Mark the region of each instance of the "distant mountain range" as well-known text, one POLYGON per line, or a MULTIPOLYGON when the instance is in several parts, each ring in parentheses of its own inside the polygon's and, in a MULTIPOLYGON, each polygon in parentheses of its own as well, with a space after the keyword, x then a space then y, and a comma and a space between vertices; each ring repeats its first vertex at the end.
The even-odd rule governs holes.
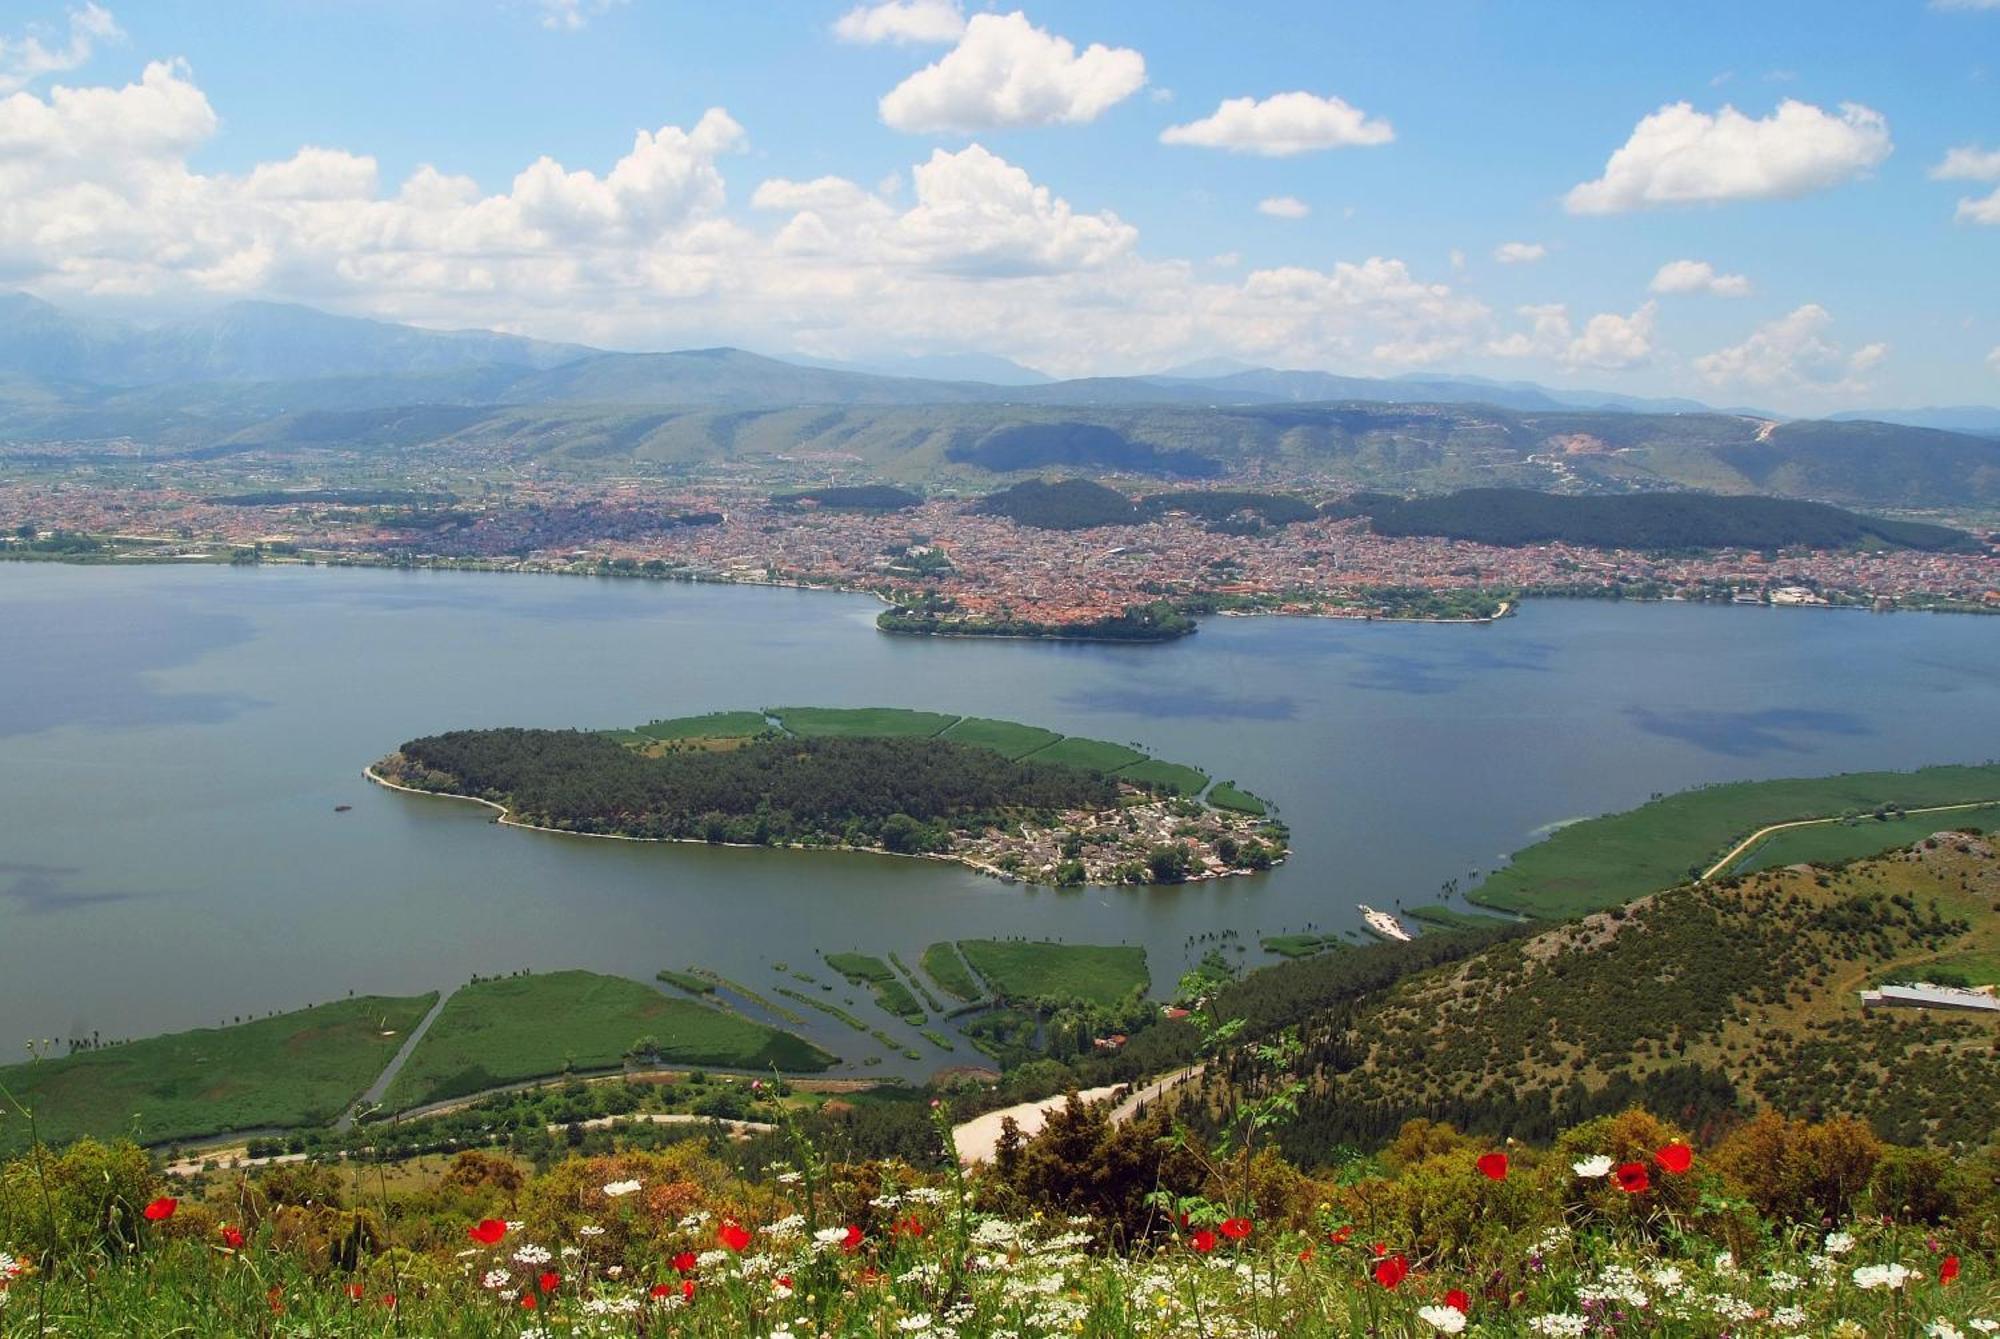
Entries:
POLYGON ((150 326, 80 316, 23 294, 0 294, 0 443, 131 439, 171 452, 412 451, 431 443, 498 458, 532 457, 571 468, 825 458, 884 481, 972 484, 1029 471, 1076 470, 1205 479, 1294 475, 1375 488, 1437 490, 1491 485, 1615 492, 1662 487, 1772 493, 1858 506, 2000 509, 2000 439, 2000 410, 1965 408, 1787 423, 1675 399, 1657 400, 1459 377, 1365 378, 1251 367, 1217 359, 1148 376, 1054 379, 980 353, 835 364, 777 359, 727 347, 655 353, 611 352, 484 331, 433 331, 264 302, 236 303, 198 317, 150 326))

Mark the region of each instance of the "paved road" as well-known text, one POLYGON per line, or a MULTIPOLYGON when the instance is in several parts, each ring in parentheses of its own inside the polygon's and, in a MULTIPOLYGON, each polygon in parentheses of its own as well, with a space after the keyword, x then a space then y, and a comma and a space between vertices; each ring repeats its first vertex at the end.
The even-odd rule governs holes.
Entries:
MULTIPOLYGON (((1824 825, 1844 821, 1842 816, 1783 822, 1767 826, 1751 834, 1700 876, 1701 881, 1712 879, 1729 868, 1746 853, 1765 838, 1778 831, 1802 827, 1824 825)), ((1971 802, 1901 810, 1904 815, 1916 815, 1949 812, 1988 807, 1996 803, 1993 799, 1971 802)))
MULTIPOLYGON (((1011 1117, 1025 1136, 1032 1137, 1043 1129, 1050 1114, 1066 1105, 1069 1093, 989 1112, 953 1128, 954 1148, 962 1163, 969 1165, 992 1160, 1002 1135, 1004 1122, 1011 1117)), ((1171 1073, 1138 1090, 1128 1090, 1125 1085, 1101 1087, 1076 1093, 1087 1104, 1111 1099, 1122 1092, 1126 1094, 1109 1113, 1114 1124, 1130 1120, 1143 1105, 1150 1104, 1182 1082, 1199 1074, 1202 1066, 1196 1065, 1171 1073)))

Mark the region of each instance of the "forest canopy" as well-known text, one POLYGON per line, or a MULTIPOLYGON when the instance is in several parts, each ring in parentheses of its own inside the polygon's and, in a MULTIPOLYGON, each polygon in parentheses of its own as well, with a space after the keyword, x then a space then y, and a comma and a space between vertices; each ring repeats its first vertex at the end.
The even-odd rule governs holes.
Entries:
POLYGON ((475 795, 505 805, 518 820, 579 832, 731 842, 871 845, 906 854, 944 849, 954 829, 983 828, 1023 814, 1044 815, 1073 808, 1108 809, 1118 804, 1118 784, 1103 774, 1054 765, 1012 761, 989 749, 926 738, 766 738, 725 750, 672 752, 649 757, 600 734, 580 731, 504 728, 457 731, 411 740, 379 769, 389 780, 427 790, 475 795))
POLYGON ((1385 536, 1437 536, 1503 546, 1564 542, 1591 546, 1675 551, 1720 548, 1776 549, 1802 546, 1820 549, 1843 549, 1875 545, 1933 551, 1976 551, 1978 543, 1963 531, 1942 526, 1866 516, 1826 504, 1780 498, 1675 492, 1606 496, 1560 495, 1525 489, 1489 488, 1407 499, 1365 493, 1348 499, 1348 509, 1368 515, 1373 532, 1385 536))

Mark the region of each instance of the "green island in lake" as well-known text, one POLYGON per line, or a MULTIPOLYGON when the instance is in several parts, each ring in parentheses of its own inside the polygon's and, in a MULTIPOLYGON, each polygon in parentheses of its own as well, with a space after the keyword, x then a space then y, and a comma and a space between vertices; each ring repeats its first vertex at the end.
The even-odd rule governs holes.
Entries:
POLYGON ((1006 878, 1057 885, 1177 883, 1266 870, 1288 855, 1287 833, 1257 798, 1227 782, 1209 803, 1210 777, 1196 768, 1149 757, 1138 749, 1006 721, 900 709, 795 707, 718 713, 605 731, 504 728, 456 731, 411 740, 369 769, 369 777, 393 788, 476 800, 502 810, 502 823, 573 834, 625 839, 868 851, 952 860, 1006 878))

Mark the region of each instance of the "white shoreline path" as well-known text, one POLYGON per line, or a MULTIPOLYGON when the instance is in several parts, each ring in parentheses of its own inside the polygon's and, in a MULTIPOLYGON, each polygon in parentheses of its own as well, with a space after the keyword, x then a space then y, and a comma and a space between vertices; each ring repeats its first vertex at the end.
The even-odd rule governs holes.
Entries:
MULTIPOLYGON (((971 1165, 993 1160, 1007 1119, 1013 1118, 1024 1137, 1033 1137, 1043 1129, 1052 1113, 1064 1107, 1072 1094, 1066 1093, 989 1112, 952 1128, 954 1150, 962 1164, 971 1165)), ((1111 1085, 1074 1093, 1086 1105, 1111 1099, 1122 1092, 1128 1094, 1109 1112, 1112 1123, 1121 1124, 1129 1120, 1142 1108, 1184 1082, 1199 1075, 1203 1067, 1197 1064, 1171 1073, 1137 1090, 1128 1090, 1128 1085, 1111 1085)))
MULTIPOLYGON (((1790 821, 1769 825, 1751 834, 1700 875, 1698 882, 1706 882, 1730 867, 1771 834, 1784 830, 1842 822, 1846 816, 1836 816, 1790 821)), ((1945 805, 1904 809, 1899 812, 1906 816, 1959 811, 1990 807, 2000 803, 2000 799, 1988 799, 1945 805)))

